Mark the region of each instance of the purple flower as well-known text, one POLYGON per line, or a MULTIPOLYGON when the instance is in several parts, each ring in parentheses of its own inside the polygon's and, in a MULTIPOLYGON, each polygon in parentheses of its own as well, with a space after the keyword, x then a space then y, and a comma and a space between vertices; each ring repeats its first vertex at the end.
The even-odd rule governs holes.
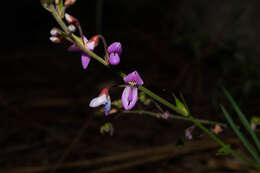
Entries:
POLYGON ((129 84, 124 88, 121 99, 122 100, 122 104, 125 110, 129 110, 133 108, 135 105, 138 99, 138 88, 136 87, 143 85, 143 81, 141 77, 140 76, 137 71, 135 71, 129 74, 125 77, 124 78, 125 83, 129 84))
POLYGON ((185 138, 188 140, 192 140, 193 138, 193 137, 192 133, 196 126, 194 125, 192 125, 192 126, 186 129, 185 130, 185 138))
MULTIPOLYGON (((74 44, 72 45, 68 48, 68 51, 73 52, 79 52, 83 53, 81 55, 81 62, 84 69, 86 69, 90 61, 90 59, 89 55, 88 55, 79 48, 74 44)), ((85 36, 84 38, 84 42, 86 46, 85 48, 91 51, 93 51, 96 45, 95 41, 90 40, 89 42, 85 36)))
POLYGON ((111 101, 110 97, 108 93, 108 89, 106 88, 104 88, 99 95, 99 96, 91 100, 91 101, 89 105, 91 107, 96 107, 103 106, 104 110, 106 116, 108 116, 111 108, 111 101))
POLYGON ((122 47, 120 42, 115 42, 113 43, 109 46, 107 50, 108 52, 109 53, 110 53, 109 59, 109 63, 112 65, 118 65, 120 61, 120 56, 122 52, 122 47))

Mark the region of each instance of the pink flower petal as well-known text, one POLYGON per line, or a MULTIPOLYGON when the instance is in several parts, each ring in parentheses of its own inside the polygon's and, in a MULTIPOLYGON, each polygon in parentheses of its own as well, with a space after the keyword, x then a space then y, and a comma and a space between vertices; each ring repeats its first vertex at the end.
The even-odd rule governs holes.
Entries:
POLYGON ((143 85, 143 81, 141 77, 140 76, 137 71, 135 71, 129 74, 125 77, 124 76, 124 81, 127 83, 131 82, 135 82, 137 86, 139 86, 143 85))
POLYGON ((102 95, 102 96, 97 97, 91 100, 91 101, 89 105, 91 107, 97 107, 105 104, 109 101, 108 100, 106 95, 102 95))
POLYGON ((81 62, 84 69, 86 69, 87 68, 90 61, 90 57, 84 53, 83 53, 81 57, 81 62))
POLYGON ((113 43, 108 47, 107 51, 110 53, 118 53, 120 56, 122 52, 122 47, 120 42, 115 42, 113 43))
POLYGON ((120 62, 120 58, 118 54, 116 53, 111 53, 109 57, 109 63, 112 65, 118 65, 120 62))
POLYGON ((122 99, 122 104, 125 110, 129 110, 133 108, 135 105, 138 99, 138 88, 136 87, 130 86, 126 86, 122 94, 121 101, 122 99))
POLYGON ((82 50, 79 48, 74 44, 72 45, 68 48, 68 51, 73 52, 78 52, 82 50))
MULTIPOLYGON (((68 51, 72 52, 76 52, 83 51, 74 44, 72 44, 68 49, 68 51)), ((84 41, 86 45, 88 41, 86 37, 84 37, 84 41)))

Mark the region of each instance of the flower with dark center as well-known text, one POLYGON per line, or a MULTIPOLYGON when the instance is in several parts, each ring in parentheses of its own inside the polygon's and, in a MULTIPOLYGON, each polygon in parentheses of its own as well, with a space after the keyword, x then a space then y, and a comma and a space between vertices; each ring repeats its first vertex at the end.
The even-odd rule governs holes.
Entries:
POLYGON ((122 99, 122 104, 125 110, 129 110, 133 108, 135 105, 138 99, 138 86, 139 86, 143 85, 143 81, 141 77, 140 76, 137 71, 135 71, 129 74, 125 77, 124 76, 124 80, 127 85, 124 89, 122 94, 121 101, 122 99))
POLYGON ((109 63, 112 65, 118 65, 120 61, 120 56, 122 52, 122 47, 120 42, 115 42, 113 43, 108 47, 107 52, 110 53, 109 58, 109 63))

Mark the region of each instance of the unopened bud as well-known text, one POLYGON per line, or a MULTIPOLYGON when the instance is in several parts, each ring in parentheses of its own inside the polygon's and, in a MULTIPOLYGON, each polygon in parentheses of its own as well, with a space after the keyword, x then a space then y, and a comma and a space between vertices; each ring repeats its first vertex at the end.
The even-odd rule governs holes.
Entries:
POLYGON ((52 28, 50 32, 50 33, 52 36, 56 36, 60 35, 60 33, 59 29, 55 28, 52 28))
POLYGON ((195 128, 195 127, 193 124, 192 126, 186 129, 185 132, 185 138, 189 140, 192 140, 193 138, 193 137, 192 133, 195 128))
POLYGON ((65 13, 65 18, 68 23, 73 23, 75 20, 72 16, 67 13, 65 13))
POLYGON ((69 31, 71 32, 75 32, 76 31, 76 27, 75 26, 71 24, 71 25, 68 26, 69 31))
POLYGON ((80 25, 77 19, 67 13, 65 13, 65 18, 68 23, 71 24, 75 25, 77 27, 81 26, 80 25))
POLYGON ((58 5, 59 4, 59 0, 55 0, 55 4, 58 5))
POLYGON ((51 2, 48 0, 40 0, 42 4, 46 4, 51 2))
POLYGON ((55 37, 53 36, 49 38, 50 40, 51 41, 55 43, 60 43, 61 41, 62 40, 58 37, 55 37))
POLYGON ((88 44, 93 44, 93 47, 96 47, 99 43, 99 35, 95 35, 97 36, 93 36, 88 42, 88 44))
POLYGON ((50 6, 53 2, 53 0, 40 0, 40 1, 42 5, 46 10, 50 11, 49 6, 50 8, 50 6))
POLYGON ((65 7, 68 7, 72 5, 77 1, 75 0, 66 0, 64 4, 65 7))

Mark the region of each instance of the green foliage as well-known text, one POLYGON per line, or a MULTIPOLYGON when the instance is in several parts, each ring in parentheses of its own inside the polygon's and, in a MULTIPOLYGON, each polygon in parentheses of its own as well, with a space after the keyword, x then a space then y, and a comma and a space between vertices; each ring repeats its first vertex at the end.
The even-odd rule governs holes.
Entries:
POLYGON ((258 163, 260 163, 260 159, 258 155, 258 152, 260 152, 260 143, 256 135, 252 129, 244 114, 243 114, 238 106, 232 97, 227 90, 223 88, 224 95, 225 95, 235 111, 243 125, 246 129, 248 133, 249 133, 255 144, 258 151, 255 150, 250 143, 244 136, 240 131, 238 128, 238 125, 236 125, 231 117, 223 105, 220 105, 221 108, 228 122, 232 128, 249 152, 254 158, 258 163))
POLYGON ((251 117, 250 123, 256 125, 260 125, 260 117, 256 116, 252 116, 254 117, 251 117))
POLYGON ((231 149, 230 145, 225 145, 225 146, 221 148, 217 151, 216 155, 227 155, 231 154, 230 150, 231 152, 230 148, 231 149))
POLYGON ((106 123, 100 127, 100 133, 102 134, 111 132, 112 129, 113 131, 113 127, 112 123, 108 122, 109 123, 106 123))
POLYGON ((184 96, 181 97, 184 103, 183 103, 174 95, 173 94, 176 104, 177 108, 182 112, 183 112, 184 117, 185 116, 189 116, 190 114, 190 113, 183 97, 184 96))
POLYGON ((41 4, 43 7, 45 9, 49 11, 50 11, 49 7, 51 7, 49 6, 53 4, 53 0, 40 0, 41 4))
POLYGON ((58 11, 59 15, 60 13, 61 18, 64 18, 65 12, 63 0, 59 0, 58 11))
POLYGON ((146 94, 144 92, 140 92, 139 97, 140 103, 141 101, 144 105, 148 106, 149 104, 150 106, 151 100, 150 98, 147 98, 146 94))
POLYGON ((122 104, 121 99, 117 99, 119 100, 114 100, 111 104, 119 109, 123 108, 122 107, 122 104))

